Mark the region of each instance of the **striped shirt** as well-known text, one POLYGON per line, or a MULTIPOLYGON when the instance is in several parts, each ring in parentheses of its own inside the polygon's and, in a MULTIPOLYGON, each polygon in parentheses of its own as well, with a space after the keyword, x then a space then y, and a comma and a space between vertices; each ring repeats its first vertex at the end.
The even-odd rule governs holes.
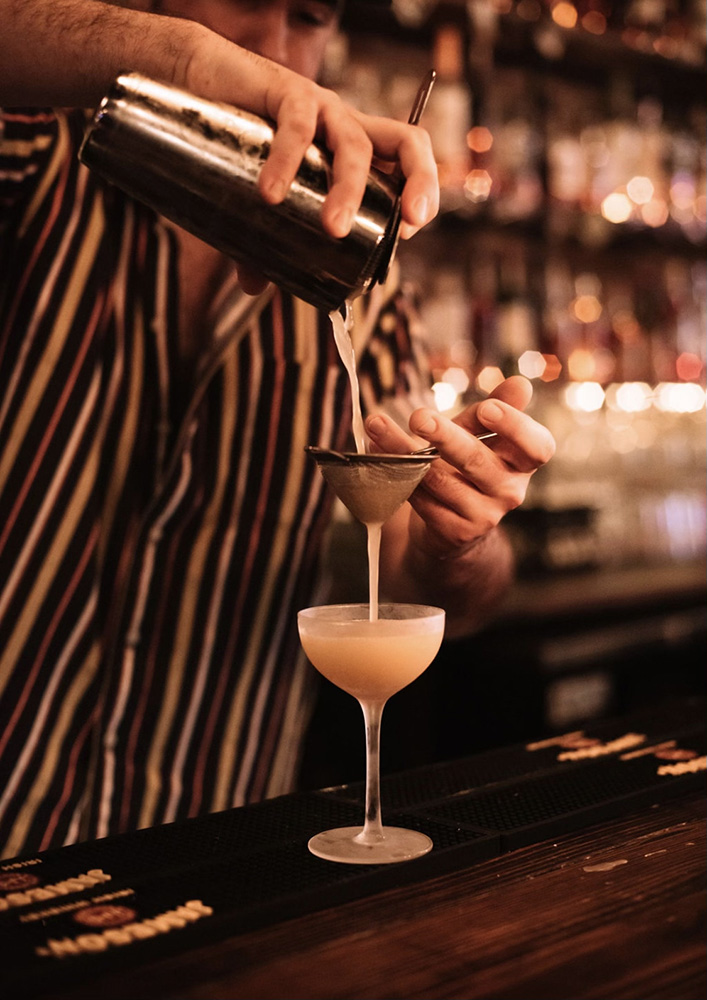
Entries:
MULTIPOLYGON (((311 703, 313 672, 302 659, 295 613, 315 599, 324 534, 332 499, 304 446, 344 447, 351 430, 348 378, 337 354, 328 317, 272 288, 254 299, 240 292, 234 274, 224 280, 207 319, 211 347, 200 360, 187 392, 178 354, 177 236, 154 213, 91 174, 76 158, 85 122, 84 113, 12 109, 0 114, 0 845, 4 857, 180 819, 261 799, 291 790, 311 703)), ((356 346, 365 407, 416 394, 423 378, 411 334, 409 294, 377 288, 374 301, 357 301, 356 346)))

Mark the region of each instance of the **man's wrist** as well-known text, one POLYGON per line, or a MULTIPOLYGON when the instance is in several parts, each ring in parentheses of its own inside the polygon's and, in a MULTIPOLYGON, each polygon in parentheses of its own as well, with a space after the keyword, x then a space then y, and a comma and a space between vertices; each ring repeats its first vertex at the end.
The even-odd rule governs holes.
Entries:
POLYGON ((499 526, 490 530, 463 551, 442 558, 430 553, 408 551, 405 568, 408 579, 414 581, 419 591, 418 599, 443 607, 447 612, 447 625, 446 634, 450 636, 468 634, 479 629, 494 616, 514 577, 515 560, 510 542, 503 528, 499 526))

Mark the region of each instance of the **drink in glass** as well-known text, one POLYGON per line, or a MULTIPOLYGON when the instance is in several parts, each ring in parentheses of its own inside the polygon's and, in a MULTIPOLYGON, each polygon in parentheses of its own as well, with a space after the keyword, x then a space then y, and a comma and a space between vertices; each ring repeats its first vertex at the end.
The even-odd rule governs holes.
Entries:
POLYGON ((346 827, 323 832, 310 839, 309 848, 315 855, 329 860, 363 864, 398 862, 428 853, 432 846, 430 838, 420 832, 394 827, 384 827, 381 820, 379 747, 381 714, 387 699, 421 674, 433 660, 442 642, 446 614, 441 609, 423 605, 379 604, 377 618, 371 620, 369 604, 344 604, 309 608, 298 612, 299 634, 305 653, 319 672, 358 700, 362 708, 366 727, 366 792, 365 821, 363 827, 346 827))

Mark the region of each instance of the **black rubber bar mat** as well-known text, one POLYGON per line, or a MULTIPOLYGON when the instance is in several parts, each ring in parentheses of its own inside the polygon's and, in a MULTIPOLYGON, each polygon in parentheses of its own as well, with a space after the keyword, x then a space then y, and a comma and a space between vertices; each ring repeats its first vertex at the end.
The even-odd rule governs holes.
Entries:
POLYGON ((192 820, 0 862, 0 980, 3 998, 29 996, 54 984, 83 980, 113 967, 152 960, 158 956, 472 865, 513 849, 625 814, 634 808, 705 789, 707 739, 704 702, 692 700, 675 707, 651 711, 551 738, 383 778, 383 822, 423 830, 436 845, 428 855, 408 863, 377 866, 339 865, 313 857, 306 848, 308 837, 329 827, 362 822, 363 784, 293 795, 192 820))

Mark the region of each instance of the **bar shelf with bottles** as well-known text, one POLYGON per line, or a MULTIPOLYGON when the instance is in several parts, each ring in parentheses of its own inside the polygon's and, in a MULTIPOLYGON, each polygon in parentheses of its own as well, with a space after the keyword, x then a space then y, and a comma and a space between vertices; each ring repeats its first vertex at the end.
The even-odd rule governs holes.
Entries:
POLYGON ((360 106, 404 118, 423 72, 434 64, 439 77, 423 122, 432 135, 442 185, 442 208, 437 222, 400 249, 405 271, 420 290, 422 319, 433 354, 439 408, 450 411, 490 390, 501 377, 520 372, 534 380, 534 414, 550 426, 559 444, 555 458, 532 482, 525 508, 508 524, 516 534, 523 572, 534 574, 601 566, 627 567, 703 560, 707 536, 705 508, 705 331, 707 324, 705 157, 707 131, 704 3, 692 0, 670 3, 540 0, 472 0, 468 3, 393 0, 392 6, 351 4, 349 70, 337 76, 336 57, 331 65, 332 81, 360 106))

